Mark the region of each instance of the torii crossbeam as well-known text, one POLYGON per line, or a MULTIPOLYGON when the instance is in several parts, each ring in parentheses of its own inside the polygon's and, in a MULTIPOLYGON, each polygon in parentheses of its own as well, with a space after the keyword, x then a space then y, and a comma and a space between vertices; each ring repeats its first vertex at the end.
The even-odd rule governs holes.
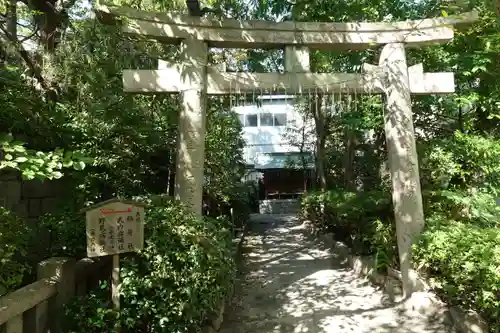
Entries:
MULTIPOLYGON (((380 67, 367 64, 363 64, 363 74, 347 73, 292 73, 288 72, 282 73, 255 73, 241 72, 233 73, 222 72, 215 68, 208 66, 206 76, 206 94, 211 95, 221 95, 235 93, 242 93, 258 91, 269 93, 284 91, 299 93, 313 90, 325 93, 349 92, 360 94, 384 94, 384 81, 388 76, 380 67)), ((136 93, 178 93, 188 88, 183 79, 183 64, 171 64, 165 63, 164 69, 152 70, 123 70, 123 84, 125 92, 136 93)), ((437 73, 424 73, 422 63, 409 67, 410 90, 411 94, 440 94, 453 93, 455 88, 453 72, 437 73)))
POLYGON ((125 33, 147 36, 166 43, 181 44, 181 64, 162 64, 162 70, 125 70, 123 76, 124 90, 133 93, 180 93, 182 102, 179 123, 180 140, 177 158, 176 197, 190 206, 194 213, 201 215, 203 179, 206 95, 262 90, 270 93, 277 90, 300 93, 309 89, 327 89, 331 92, 368 93, 385 94, 387 102, 384 117, 393 192, 393 201, 404 296, 409 296, 413 290, 415 283, 411 268, 411 246, 415 235, 423 229, 424 221, 420 182, 411 107, 411 94, 454 93, 454 82, 453 73, 424 73, 422 64, 407 67, 405 48, 447 42, 454 37, 453 25, 471 23, 477 19, 477 13, 473 12, 454 17, 387 23, 336 23, 241 21, 230 19, 217 20, 178 14, 149 12, 120 7, 110 7, 97 5, 95 9, 100 20, 106 23, 122 20, 122 28, 125 33), (208 47, 245 48, 285 48, 287 73, 226 73, 207 66, 208 47), (309 72, 309 50, 366 49, 378 45, 384 45, 378 66, 364 64, 362 74, 315 74, 309 72))

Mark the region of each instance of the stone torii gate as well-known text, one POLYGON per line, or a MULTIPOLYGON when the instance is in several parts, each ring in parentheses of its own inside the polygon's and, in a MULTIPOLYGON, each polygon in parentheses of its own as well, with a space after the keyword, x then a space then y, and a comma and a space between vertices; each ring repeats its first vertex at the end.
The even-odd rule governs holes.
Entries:
POLYGON ((194 213, 201 215, 204 154, 206 94, 215 95, 259 91, 271 92, 284 89, 292 93, 300 93, 312 88, 316 91, 327 89, 326 93, 344 92, 362 94, 386 94, 385 129, 393 191, 393 201, 404 294, 409 297, 414 287, 415 275, 411 269, 411 239, 423 229, 424 221, 418 164, 411 106, 411 94, 441 94, 454 92, 454 73, 425 73, 422 64, 407 67, 405 47, 447 42, 454 37, 453 26, 460 23, 469 23, 475 20, 477 14, 469 13, 462 16, 390 23, 333 23, 242 21, 227 19, 218 20, 171 13, 147 12, 128 8, 97 5, 95 10, 102 22, 110 23, 122 18, 122 29, 126 33, 150 37, 165 43, 180 44, 181 60, 179 64, 169 64, 162 62, 157 70, 124 70, 123 75, 124 91, 132 93, 180 93, 182 106, 179 122, 180 134, 177 161, 175 196, 190 207, 194 213), (207 62, 209 46, 227 48, 285 48, 285 73, 228 73, 209 66, 207 62), (334 73, 322 74, 309 72, 309 50, 364 49, 384 44, 378 65, 363 64, 363 74, 334 73))

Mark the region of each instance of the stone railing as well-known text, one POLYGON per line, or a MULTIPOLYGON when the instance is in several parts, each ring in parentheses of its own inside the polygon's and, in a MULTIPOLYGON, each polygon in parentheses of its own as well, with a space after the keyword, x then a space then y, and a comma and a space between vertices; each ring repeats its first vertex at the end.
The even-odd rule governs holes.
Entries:
POLYGON ((111 263, 108 257, 97 260, 85 258, 77 262, 73 259, 60 257, 54 257, 39 263, 37 270, 37 281, 8 294, 0 298, 0 332, 11 333, 35 333, 56 332, 60 330, 61 317, 64 305, 75 295, 80 296, 86 294, 88 290, 98 285, 100 281, 109 279, 111 268, 111 263))

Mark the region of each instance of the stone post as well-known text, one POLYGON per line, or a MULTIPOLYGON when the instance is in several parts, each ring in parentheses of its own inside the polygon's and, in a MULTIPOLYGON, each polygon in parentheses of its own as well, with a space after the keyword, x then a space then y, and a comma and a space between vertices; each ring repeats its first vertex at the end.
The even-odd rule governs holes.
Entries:
POLYGON ((284 51, 285 65, 285 72, 297 73, 310 72, 310 50, 306 47, 286 46, 284 51))
POLYGON ((177 161, 175 184, 175 198, 185 204, 197 215, 202 216, 202 200, 204 177, 204 160, 206 105, 206 71, 208 51, 207 44, 203 41, 192 38, 181 41, 181 61, 182 65, 181 76, 183 87, 180 94, 181 102, 181 108, 179 118, 179 131, 177 161))
POLYGON ((46 278, 51 279, 57 283, 57 292, 54 299, 49 300, 40 304, 36 308, 36 328, 32 332, 43 332, 47 325, 50 327, 50 332, 60 332, 60 328, 63 305, 68 303, 75 294, 75 260, 71 258, 58 257, 54 257, 38 263, 37 276, 38 279, 46 278))
POLYGON ((408 70, 404 46, 401 42, 385 45, 381 53, 379 64, 387 74, 386 91, 387 98, 384 118, 386 139, 393 194, 392 195, 397 234, 398 249, 402 276, 404 298, 410 297, 415 285, 416 276, 411 267, 411 246, 415 237, 421 232, 424 226, 424 219, 418 163, 412 113, 408 70))

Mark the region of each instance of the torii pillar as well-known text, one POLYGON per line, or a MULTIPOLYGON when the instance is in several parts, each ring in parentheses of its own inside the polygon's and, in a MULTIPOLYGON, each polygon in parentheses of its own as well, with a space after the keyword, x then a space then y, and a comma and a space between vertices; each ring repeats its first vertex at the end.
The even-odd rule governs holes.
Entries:
POLYGON ((181 41, 180 89, 179 89, 181 104, 178 129, 179 131, 174 197, 187 206, 189 210, 198 216, 202 217, 202 205, 204 174, 204 166, 206 123, 206 113, 207 99, 206 90, 207 84, 206 79, 208 55, 208 47, 205 41, 193 38, 188 38, 181 41))
POLYGON ((388 43, 383 47, 380 57, 378 66, 363 63, 363 71, 370 73, 376 73, 383 75, 382 90, 386 97, 386 105, 384 115, 384 126, 392 186, 392 197, 396 229, 404 298, 409 298, 415 289, 417 276, 412 268, 411 251, 412 244, 424 228, 424 218, 418 161, 411 101, 411 94, 443 94, 455 92, 454 76, 452 72, 436 73, 424 73, 422 63, 408 67, 407 64, 404 43, 388 43))
POLYGON ((392 197, 396 227, 398 250, 402 275, 403 291, 403 297, 409 297, 413 292, 416 281, 416 276, 411 267, 411 247, 414 239, 424 229, 424 218, 415 135, 412 116, 411 93, 409 69, 407 65, 404 44, 400 43, 392 43, 384 46, 380 56, 379 65, 387 75, 385 88, 386 98, 386 109, 384 115, 384 124, 392 186, 392 197))

